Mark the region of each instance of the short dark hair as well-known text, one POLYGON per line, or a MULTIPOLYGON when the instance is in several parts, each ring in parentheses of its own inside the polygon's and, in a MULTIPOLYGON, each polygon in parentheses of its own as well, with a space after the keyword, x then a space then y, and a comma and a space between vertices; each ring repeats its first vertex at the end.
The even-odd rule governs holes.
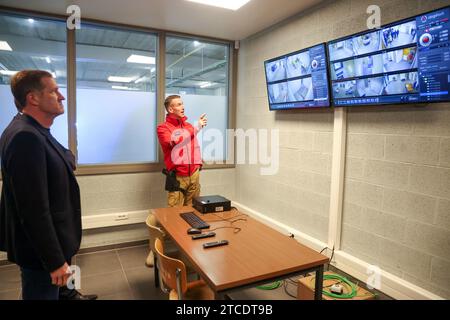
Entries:
POLYGON ((178 95, 171 95, 167 97, 166 98, 164 102, 164 104, 166 111, 168 111, 168 107, 169 107, 172 101, 172 100, 180 98, 182 98, 178 95))
POLYGON ((18 110, 18 111, 22 111, 26 104, 26 98, 29 93, 34 90, 38 91, 42 91, 44 89, 44 85, 42 84, 41 79, 48 77, 52 78, 52 74, 46 71, 40 70, 22 70, 17 73, 12 77, 10 87, 15 100, 15 104, 18 110))

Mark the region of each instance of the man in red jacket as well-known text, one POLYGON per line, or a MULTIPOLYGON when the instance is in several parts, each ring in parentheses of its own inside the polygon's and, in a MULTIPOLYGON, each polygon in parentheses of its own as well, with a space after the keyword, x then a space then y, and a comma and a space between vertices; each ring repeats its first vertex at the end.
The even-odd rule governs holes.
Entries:
MULTIPOLYGON (((168 192, 168 207, 192 205, 192 199, 200 195, 199 171, 202 165, 201 153, 196 135, 207 123, 207 119, 206 114, 202 114, 196 127, 187 122, 187 118, 184 114, 184 105, 179 95, 171 95, 166 98, 164 103, 167 113, 165 122, 157 126, 157 135, 163 151, 164 156, 166 180, 166 189, 168 192)), ((151 250, 146 261, 147 266, 152 267, 155 259, 151 250)), ((152 217, 151 224, 156 225, 156 220, 152 217)), ((156 239, 150 238, 150 243, 156 239)))
POLYGON ((167 112, 166 121, 157 127, 158 138, 164 154, 164 160, 167 172, 168 183, 166 183, 166 190, 169 191, 168 196, 168 207, 179 206, 192 205, 192 199, 200 195, 199 173, 202 163, 200 148, 196 136, 199 130, 207 124, 206 114, 202 114, 198 122, 198 126, 194 127, 186 121, 187 117, 184 114, 184 105, 179 95, 172 95, 167 97, 164 103, 167 112))

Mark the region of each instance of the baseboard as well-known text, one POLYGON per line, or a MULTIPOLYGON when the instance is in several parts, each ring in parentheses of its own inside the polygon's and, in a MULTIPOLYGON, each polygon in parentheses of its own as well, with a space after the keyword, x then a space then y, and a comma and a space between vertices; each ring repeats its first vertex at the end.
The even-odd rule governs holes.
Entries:
MULTIPOLYGON (((395 299, 402 300, 443 300, 443 298, 385 271, 381 270, 380 279, 380 288, 375 288, 395 299)), ((231 202, 238 210, 248 214, 258 220, 268 225, 282 233, 286 233, 286 235, 293 234, 295 239, 301 243, 315 250, 319 251, 327 246, 327 244, 304 233, 277 221, 238 202, 231 202)), ((370 264, 343 251, 335 251, 332 265, 359 280, 365 283, 367 282, 369 275, 366 270, 369 270, 370 264)))
MULTIPOLYGON (((149 213, 149 210, 140 210, 138 211, 132 211, 93 215, 89 215, 82 216, 82 229, 87 230, 101 228, 114 227, 127 225, 144 223, 149 213)), ((99 246, 85 248, 81 248, 78 253, 84 253, 105 250, 109 250, 137 245, 145 244, 147 240, 137 240, 137 241, 99 246)), ((0 266, 10 264, 5 256, 0 259, 0 266)))
POLYGON ((280 232, 286 234, 286 236, 293 235, 298 241, 307 246, 315 250, 319 251, 328 246, 326 243, 314 238, 291 227, 275 220, 240 203, 232 201, 232 205, 242 212, 246 213, 250 215, 254 218, 266 224, 280 232))
POLYGON ((138 211, 130 211, 113 213, 94 215, 86 215, 82 216, 82 224, 83 230, 86 230, 98 228, 110 227, 126 225, 144 223, 149 213, 149 210, 140 210, 138 211))
MULTIPOLYGON (((381 269, 380 276, 380 288, 375 288, 398 300, 441 300, 445 299, 437 295, 396 276, 381 269)), ((343 251, 334 251, 335 258, 333 264, 335 267, 343 271, 366 283, 369 276, 368 271, 371 266, 370 264, 351 255, 343 251)))
POLYGON ((6 261, 6 257, 2 260, 0 260, 0 267, 9 265, 13 265, 15 264, 11 262, 7 260, 6 261))

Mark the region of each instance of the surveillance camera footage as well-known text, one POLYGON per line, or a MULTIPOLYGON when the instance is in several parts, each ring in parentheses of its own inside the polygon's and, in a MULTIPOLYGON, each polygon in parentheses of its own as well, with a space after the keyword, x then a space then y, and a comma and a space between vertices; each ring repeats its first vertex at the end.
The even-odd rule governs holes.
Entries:
POLYGON ((450 7, 417 16, 398 23, 394 23, 377 30, 328 42, 329 62, 333 105, 338 106, 432 102, 449 101, 450 73, 449 19, 450 15, 450 7))
POLYGON ((265 62, 265 69, 270 110, 323 107, 329 107, 330 103, 328 91, 328 81, 326 57, 324 44, 319 45, 269 60, 265 62))

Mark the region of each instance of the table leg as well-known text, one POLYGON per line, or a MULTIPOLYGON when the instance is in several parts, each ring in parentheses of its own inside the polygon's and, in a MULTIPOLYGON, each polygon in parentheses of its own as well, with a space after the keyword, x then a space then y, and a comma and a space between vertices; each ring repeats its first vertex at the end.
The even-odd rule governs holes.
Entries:
POLYGON ((232 300, 232 299, 228 294, 224 293, 222 293, 214 292, 214 299, 217 300, 232 300))
POLYGON ((314 299, 316 300, 320 300, 322 299, 323 281, 323 274, 324 266, 322 265, 318 267, 315 273, 316 273, 315 282, 315 294, 314 299))
POLYGON ((158 267, 157 256, 155 253, 154 258, 154 267, 153 265, 154 271, 154 275, 155 287, 158 288, 160 284, 159 283, 159 272, 158 267))

